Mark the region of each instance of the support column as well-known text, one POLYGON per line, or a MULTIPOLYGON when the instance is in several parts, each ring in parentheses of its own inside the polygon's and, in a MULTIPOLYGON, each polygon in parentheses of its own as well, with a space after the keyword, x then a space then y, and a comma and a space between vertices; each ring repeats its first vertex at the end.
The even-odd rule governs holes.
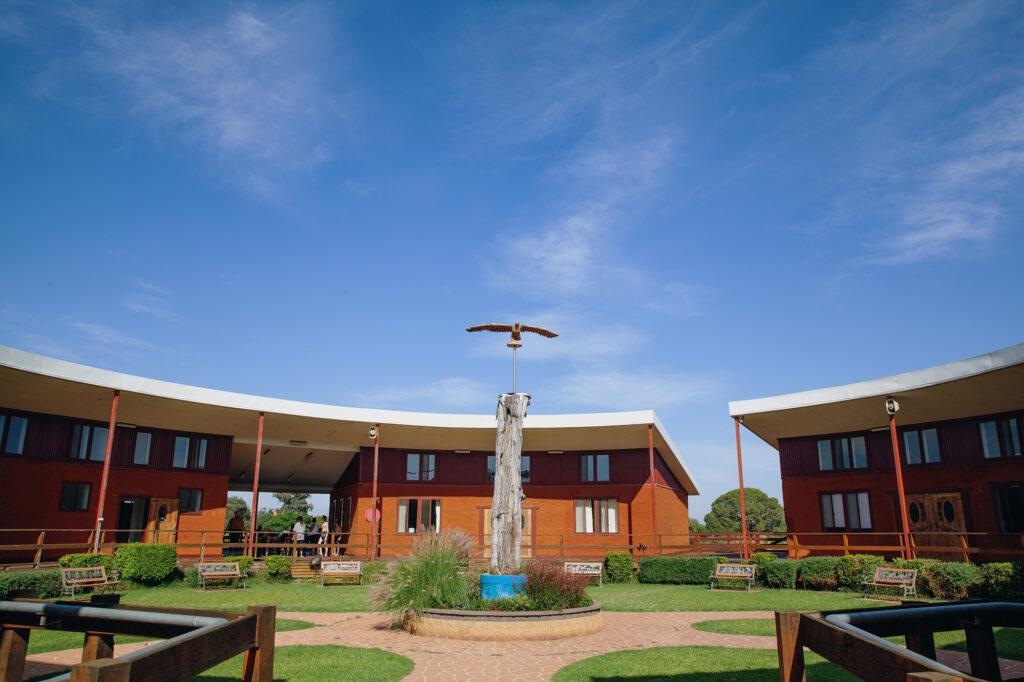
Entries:
POLYGON ((889 396, 886 401, 886 407, 888 414, 888 421, 891 438, 898 493, 898 501, 902 523, 902 527, 904 554, 906 559, 912 559, 912 554, 909 531, 909 525, 902 473, 902 466, 898 439, 895 422, 895 414, 898 409, 898 404, 889 396))
POLYGON ((262 438, 264 422, 264 414, 262 411, 259 416, 256 450, 256 455, 253 479, 254 479, 250 518, 249 537, 247 550, 247 554, 255 558, 256 554, 256 550, 255 546, 256 542, 256 521, 258 510, 259 479, 262 451, 262 438))
POLYGON ((110 467, 113 441, 115 432, 120 392, 119 390, 115 390, 111 409, 111 413, 107 437, 100 489, 98 500, 93 549, 93 553, 98 553, 103 519, 103 512, 110 467))
POLYGON ((380 425, 376 424, 374 434, 374 452, 373 467, 372 494, 370 511, 370 515, 372 527, 371 536, 371 560, 377 558, 378 546, 378 532, 380 519, 377 504, 378 468, 380 425))
POLYGON ((658 553, 657 524, 655 490, 655 470, 653 440, 653 424, 648 424, 649 448, 649 482, 651 494, 652 516, 652 552, 658 553))
POLYGON ((740 425, 742 417, 734 417, 737 455, 738 463, 739 488, 741 519, 741 557, 745 560, 749 559, 750 555, 745 504, 745 490, 743 481, 741 448, 740 425))

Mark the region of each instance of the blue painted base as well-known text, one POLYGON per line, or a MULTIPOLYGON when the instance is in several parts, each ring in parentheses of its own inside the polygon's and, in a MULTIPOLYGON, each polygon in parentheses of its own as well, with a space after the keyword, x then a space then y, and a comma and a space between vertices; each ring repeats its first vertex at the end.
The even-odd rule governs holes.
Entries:
POLYGON ((509 598, 518 594, 522 594, 524 590, 525 574, 515 575, 497 575, 483 574, 480 576, 481 586, 481 599, 488 599, 509 598))

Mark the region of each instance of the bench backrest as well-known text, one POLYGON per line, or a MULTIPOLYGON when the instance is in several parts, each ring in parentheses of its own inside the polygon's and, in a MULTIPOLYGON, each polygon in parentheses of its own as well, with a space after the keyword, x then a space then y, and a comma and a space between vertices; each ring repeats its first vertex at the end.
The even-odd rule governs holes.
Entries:
POLYGON ((592 575, 601 575, 603 567, 603 563, 585 562, 564 562, 564 570, 566 573, 591 576, 592 575))
POLYGON ((61 568, 61 575, 62 581, 66 584, 78 584, 88 582, 107 582, 107 578, 104 566, 98 566, 96 567, 68 568, 61 568))
POLYGON ((716 578, 728 577, 735 578, 745 578, 749 579, 755 575, 755 565, 749 565, 724 563, 720 563, 716 566, 715 575, 716 578))
POLYGON ((901 569, 881 566, 876 568, 873 579, 874 582, 911 583, 916 582, 917 569, 901 569))
POLYGON ((198 571, 205 576, 228 576, 232 577, 240 575, 239 570, 239 564, 231 562, 220 562, 216 563, 202 563, 198 564, 198 571))
POLYGON ((342 573, 344 574, 361 573, 361 562, 355 561, 347 561, 345 562, 326 562, 322 564, 321 569, 325 575, 342 573))

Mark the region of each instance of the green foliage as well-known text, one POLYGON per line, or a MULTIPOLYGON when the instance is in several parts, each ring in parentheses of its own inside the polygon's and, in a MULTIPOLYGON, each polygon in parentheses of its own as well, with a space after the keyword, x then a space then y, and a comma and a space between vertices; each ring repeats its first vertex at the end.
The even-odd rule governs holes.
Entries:
POLYGON ((821 590, 834 590, 837 585, 837 579, 835 568, 838 557, 808 557, 801 560, 800 571, 800 578, 805 588, 821 590))
POLYGON ((275 580, 287 580, 291 578, 291 569, 292 557, 281 555, 267 556, 265 560, 267 578, 275 580))
POLYGON ((797 577, 801 562, 797 560, 785 559, 774 559, 766 564, 763 569, 762 582, 766 587, 791 589, 795 587, 797 577))
POLYGON ((146 585, 157 585, 167 581, 171 578, 177 562, 177 555, 175 546, 171 544, 141 543, 132 543, 119 546, 115 553, 115 561, 121 580, 146 585))
POLYGON ((672 557, 657 556, 640 558, 639 563, 638 580, 642 583, 693 584, 707 584, 711 575, 718 563, 723 563, 727 561, 724 557, 672 557))
POLYGON ((533 602, 524 594, 518 594, 509 598, 487 599, 482 599, 478 597, 470 600, 465 607, 465 610, 476 611, 525 611, 540 610, 535 608, 533 602))
MULTIPOLYGON (((756 488, 744 488, 744 496, 748 531, 779 532, 786 530, 783 509, 777 499, 756 488)), ((711 510, 704 518, 704 522, 709 532, 739 532, 741 528, 741 512, 739 498, 739 488, 720 495, 712 504, 711 510)))
POLYGON ((935 559, 914 559, 908 560, 900 558, 895 558, 889 563, 893 568, 914 569, 918 570, 917 581, 917 594, 921 597, 935 597, 931 584, 931 573, 923 569, 939 561, 935 559))
POLYGON ((855 555, 839 557, 835 564, 835 569, 838 587, 854 590, 861 590, 863 581, 873 578, 876 567, 885 563, 884 557, 875 555, 855 555))
MULTIPOLYGON (((293 510, 283 510, 276 513, 265 511, 261 511, 257 516, 257 528, 264 531, 275 532, 280 532, 291 531, 297 519, 302 517, 304 526, 308 529, 312 524, 313 518, 305 514, 301 514, 293 510)), ((261 541, 265 541, 263 536, 260 537, 261 541)))
POLYGON ((467 533, 460 529, 447 529, 437 534, 420 534, 409 556, 389 563, 386 570, 370 591, 370 600, 374 609, 388 614, 393 623, 402 624, 409 618, 420 613, 427 608, 451 608, 469 601, 471 595, 469 565, 473 550, 473 542, 467 533))
POLYGON ((610 552, 606 553, 605 564, 604 568, 605 574, 605 581, 613 583, 619 583, 632 582, 634 578, 633 563, 633 556, 628 552, 623 551, 621 552, 610 552))
POLYGON ((985 594, 992 599, 1003 600, 1024 601, 1024 562, 997 562, 982 565, 982 577, 985 594))
POLYGON ((923 572, 927 575, 931 591, 937 599, 956 600, 975 595, 981 591, 983 586, 982 570, 976 565, 957 562, 948 562, 936 561, 925 565, 923 572))
POLYGON ((689 518, 689 531, 692 533, 708 533, 708 528, 698 520, 693 518, 689 518))
POLYGON ((312 510, 312 505, 309 501, 310 493, 273 493, 273 497, 280 501, 282 510, 305 514, 307 514, 312 510))
POLYGON ((775 555, 767 552, 756 552, 751 555, 749 563, 755 565, 755 578, 758 582, 763 584, 764 574, 764 567, 771 561, 776 559, 775 555))
POLYGON ((240 574, 247 575, 251 574, 251 570, 254 563, 253 557, 249 556, 241 556, 239 557, 233 557, 225 560, 226 562, 238 564, 240 574))
POLYGON ((102 566, 105 570, 108 576, 112 576, 112 572, 116 567, 116 563, 113 555, 100 553, 99 554, 87 553, 72 553, 61 556, 58 562, 61 568, 81 568, 102 566))
POLYGON ((537 562, 526 565, 524 591, 536 610, 558 610, 576 608, 592 605, 593 601, 586 593, 588 581, 585 577, 566 573, 562 564, 553 562, 537 562))
POLYGON ((16 571, 0 573, 0 599, 14 598, 21 591, 25 591, 29 595, 39 599, 51 599, 59 597, 61 593, 61 582, 59 570, 16 571))
POLYGON ((388 562, 383 559, 376 559, 369 562, 366 562, 361 565, 362 573, 362 583, 366 585, 371 585, 377 583, 381 575, 386 571, 388 562))

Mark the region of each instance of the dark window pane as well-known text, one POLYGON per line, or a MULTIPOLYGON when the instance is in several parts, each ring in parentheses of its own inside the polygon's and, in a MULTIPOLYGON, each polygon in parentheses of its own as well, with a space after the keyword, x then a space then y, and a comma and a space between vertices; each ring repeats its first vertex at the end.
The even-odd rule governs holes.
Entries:
POLYGON ((92 441, 89 458, 94 461, 104 461, 107 443, 108 429, 105 427, 93 427, 92 437, 92 441))
MULTIPOLYGON (((10 454, 21 454, 23 451, 25 435, 27 428, 27 419, 23 417, 12 416, 9 420, 9 423, 4 452, 10 454)), ((0 436, 3 432, 3 424, 0 422, 0 436)))
POLYGON ((75 508, 76 492, 74 484, 66 482, 62 486, 61 508, 67 510, 71 510, 75 508))
POLYGON ((74 427, 71 454, 72 459, 84 459, 87 453, 90 427, 76 424, 74 427))
POLYGON ((197 461, 194 468, 202 469, 205 468, 208 439, 202 438, 204 439, 198 439, 197 443, 197 461))
MULTIPOLYGON (((1021 446, 1018 428, 1017 420, 1012 418, 1004 422, 1007 426, 1004 441, 1007 452, 1007 456, 1021 456, 1021 446)), ((12 419, 12 430, 14 425, 12 419)))
POLYGON ((420 459, 419 454, 408 453, 407 456, 407 469, 406 480, 419 480, 419 469, 420 459))
POLYGON ((907 464, 917 464, 921 463, 921 456, 919 440, 919 432, 915 430, 903 433, 904 439, 905 460, 907 464))
POLYGON ((843 469, 850 469, 849 440, 844 438, 835 440, 836 462, 837 467, 843 469))
POLYGON ((521 457, 521 482, 530 482, 530 455, 526 455, 521 457))
POLYGON ((827 531, 834 528, 834 521, 832 511, 832 504, 831 495, 821 495, 821 505, 823 525, 823 529, 827 531))
POLYGON ((985 458, 996 458, 1001 456, 1001 452, 999 444, 996 422, 992 421, 980 423, 980 429, 982 440, 984 455, 985 458))
POLYGON ((581 455, 581 479, 586 482, 594 480, 593 467, 593 455, 581 455))
POLYGON ((173 466, 177 468, 186 468, 188 463, 189 448, 190 440, 188 437, 178 436, 175 439, 173 458, 173 466))
POLYGON ((494 482, 495 476, 495 464, 496 460, 495 456, 491 455, 492 456, 487 456, 487 478, 488 482, 494 482))
POLYGON ((431 454, 426 454, 422 456, 423 463, 422 480, 426 481, 430 481, 434 480, 434 474, 435 470, 434 467, 435 455, 431 454))
POLYGON ((596 480, 599 481, 609 481, 609 455, 605 454, 600 454, 596 456, 597 461, 596 480))
POLYGON ((937 433, 937 429, 932 428, 921 431, 923 444, 925 462, 932 463, 939 462, 941 459, 939 448, 939 443, 937 433))
POLYGON ((151 442, 151 434, 144 432, 137 432, 133 463, 140 465, 148 465, 151 442))
POLYGON ((819 440, 817 444, 818 451, 819 467, 820 470, 824 471, 833 469, 831 449, 831 441, 827 440, 819 440))
POLYGON ((866 446, 864 437, 860 436, 851 439, 851 444, 853 455, 853 464, 854 468, 867 468, 866 446))
POLYGON ((1024 488, 1020 485, 1001 486, 995 490, 997 511, 1000 531, 1007 532, 1024 532, 1024 488))
POLYGON ((77 485, 76 505, 76 509, 81 510, 87 510, 89 505, 89 498, 91 489, 91 485, 87 483, 81 483, 77 485))
POLYGON ((857 494, 855 493, 846 493, 846 512, 848 520, 848 528, 852 530, 860 529, 860 518, 857 494))

